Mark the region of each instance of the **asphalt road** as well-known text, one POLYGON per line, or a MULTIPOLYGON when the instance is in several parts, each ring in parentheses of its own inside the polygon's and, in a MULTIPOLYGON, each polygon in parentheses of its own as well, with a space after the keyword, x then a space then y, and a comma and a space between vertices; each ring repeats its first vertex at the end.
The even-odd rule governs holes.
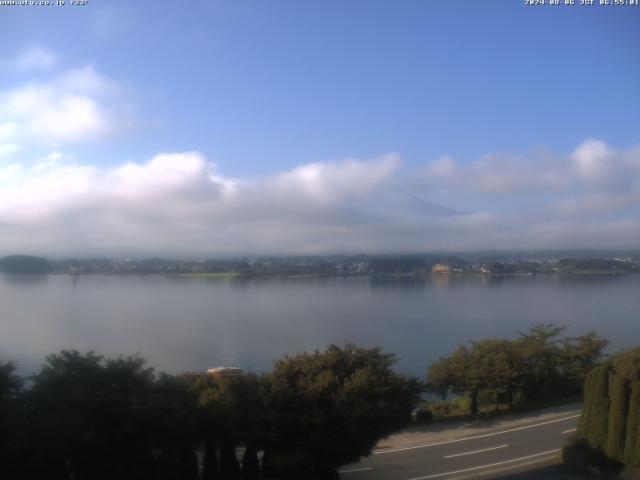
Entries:
POLYGON ((473 478, 488 478, 513 470, 533 469, 556 461, 560 454, 560 450, 568 438, 575 430, 578 424, 579 412, 573 412, 558 418, 480 434, 468 437, 422 445, 375 451, 372 455, 355 464, 343 467, 340 471, 342 480, 426 480, 430 479, 445 480, 473 478))

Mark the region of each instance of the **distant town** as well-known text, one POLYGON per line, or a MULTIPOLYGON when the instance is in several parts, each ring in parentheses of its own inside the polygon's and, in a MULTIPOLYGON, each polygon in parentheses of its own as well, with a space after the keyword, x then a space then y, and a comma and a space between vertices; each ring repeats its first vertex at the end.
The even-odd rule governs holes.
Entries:
POLYGON ((247 277, 287 277, 380 276, 394 276, 421 277, 433 275, 524 275, 547 274, 599 274, 640 272, 640 253, 597 254, 586 252, 567 252, 573 255, 565 255, 550 252, 529 254, 513 253, 442 255, 435 254, 417 255, 363 255, 301 256, 279 257, 272 256, 218 259, 176 260, 156 258, 139 259, 127 258, 112 259, 98 258, 52 260, 28 255, 12 255, 0 259, 0 270, 9 273, 47 273, 76 275, 97 274, 174 275, 212 277, 238 276, 247 277))

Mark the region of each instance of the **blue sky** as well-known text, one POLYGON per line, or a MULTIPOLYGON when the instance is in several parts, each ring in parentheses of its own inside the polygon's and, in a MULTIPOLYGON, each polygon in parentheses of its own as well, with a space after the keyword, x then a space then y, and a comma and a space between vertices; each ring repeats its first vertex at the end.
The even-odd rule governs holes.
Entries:
POLYGON ((4 249, 14 249, 27 232, 38 232, 52 239, 25 245, 27 249, 65 252, 66 235, 83 239, 87 252, 233 253, 228 242, 247 252, 377 251, 517 247, 526 238, 526 247, 634 246, 640 196, 638 149, 640 117, 640 6, 524 6, 524 2, 220 1, 169 2, 92 0, 85 6, 0 8, 0 193, 20 220, 6 216, 4 249), (172 205, 188 202, 174 214, 190 218, 187 226, 145 210, 160 200, 172 205), (206 209, 178 195, 175 184, 192 193, 206 176, 206 209), (141 209, 136 221, 103 206, 119 202, 141 209), (434 219, 428 201, 468 214, 434 219), (271 200, 268 221, 246 212, 260 210, 251 199, 271 200), (123 184, 136 191, 153 191, 158 197, 134 200, 123 194, 123 184), (346 193, 362 188, 347 183, 350 176, 371 188, 353 197, 346 193), (165 243, 155 240, 163 228, 180 233, 165 243), (128 165, 139 169, 140 184, 130 185, 128 165), (538 230, 521 232, 523 214, 538 230), (238 242, 235 235, 265 237, 260 241, 238 242), (417 196, 424 204, 417 206, 398 192, 417 196), (139 233, 113 235, 116 225, 139 233), (450 241, 477 233, 478 242, 450 241), (88 195, 88 190, 103 192, 100 200, 88 195), (305 206, 290 216, 290 204, 305 206), (95 203, 90 213, 78 208, 95 203), (26 196, 31 190, 48 194, 26 196))

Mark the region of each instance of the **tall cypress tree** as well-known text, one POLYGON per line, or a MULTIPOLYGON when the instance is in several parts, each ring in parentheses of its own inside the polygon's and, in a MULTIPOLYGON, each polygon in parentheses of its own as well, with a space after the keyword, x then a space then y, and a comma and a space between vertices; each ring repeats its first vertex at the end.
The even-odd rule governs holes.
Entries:
POLYGON ((624 455, 629 396, 629 383, 628 379, 618 374, 613 376, 613 380, 611 384, 611 397, 609 413, 608 438, 607 439, 606 452, 609 457, 619 461, 623 460, 624 455))
POLYGON ((238 460, 236 456, 236 450, 235 443, 230 435, 225 435, 224 439, 223 439, 220 451, 220 478, 224 480, 240 480, 241 476, 241 472, 238 460))
POLYGON ((257 450, 253 446, 248 446, 243 455, 242 464, 242 476, 243 480, 258 480, 261 478, 260 473, 260 466, 257 454, 257 450))
POLYGON ((216 446, 214 442, 212 437, 208 435, 205 440, 205 449, 203 459, 203 463, 202 480, 215 480, 219 478, 218 469, 218 460, 216 446))
POLYGON ((186 445, 180 455, 180 471, 179 476, 180 480, 199 480, 198 467, 198 463, 197 458, 195 453, 192 449, 187 446, 186 445))
POLYGON ((596 369, 589 372, 585 380, 584 386, 582 415, 581 416, 579 428, 579 435, 586 438, 590 429, 593 398, 594 397, 593 392, 596 375, 596 369))
POLYGON ((640 472, 640 380, 636 380, 632 384, 627 421, 625 449, 623 458, 625 463, 630 471, 636 471, 640 472))
POLYGON ((587 438, 589 442, 593 447, 602 449, 603 451, 606 449, 608 428, 610 399, 609 398, 610 364, 604 364, 597 368, 596 375, 591 393, 593 396, 589 406, 590 410, 589 419, 590 417, 590 425, 587 434, 587 438))

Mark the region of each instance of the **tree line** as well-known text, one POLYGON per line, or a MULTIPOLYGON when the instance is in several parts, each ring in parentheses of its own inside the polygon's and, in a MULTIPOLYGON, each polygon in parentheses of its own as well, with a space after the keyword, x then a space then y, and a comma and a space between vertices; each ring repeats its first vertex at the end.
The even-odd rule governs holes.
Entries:
POLYGON ((154 372, 140 356, 109 359, 90 352, 83 354, 72 350, 49 356, 39 372, 28 378, 17 376, 14 363, 0 363, 0 477, 88 480, 126 479, 147 480, 179 480, 327 479, 338 478, 337 468, 369 454, 380 439, 408 426, 424 392, 470 396, 470 413, 477 416, 481 400, 513 406, 519 402, 537 402, 549 395, 556 397, 579 394, 587 373, 598 365, 607 342, 593 332, 577 338, 562 337, 563 328, 552 325, 538 325, 513 340, 488 339, 460 346, 450 355, 431 364, 426 383, 392 370, 397 358, 379 348, 361 348, 353 345, 288 356, 274 362, 272 371, 262 374, 234 372, 224 374, 190 373, 171 375, 154 372))
POLYGON ((516 403, 525 404, 536 403, 549 398, 563 398, 580 394, 585 377, 600 361, 608 342, 594 332, 574 338, 562 336, 565 328, 551 324, 542 324, 534 327, 513 340, 489 339, 458 346, 451 355, 440 358, 429 367, 427 375, 427 386, 430 391, 445 397, 449 395, 464 395, 470 398, 470 415, 478 416, 482 401, 496 405, 505 404, 511 409, 516 403))
POLYGON ((12 363, 0 363, 0 477, 5 478, 40 478, 74 480, 130 479, 191 480, 280 478, 285 479, 338 478, 336 468, 369 454, 378 440, 407 425, 422 388, 419 381, 393 372, 394 357, 378 348, 368 349, 348 345, 344 347, 331 346, 324 352, 304 353, 277 360, 271 372, 261 375, 251 373, 158 375, 139 357, 107 359, 92 353, 65 351, 48 357, 40 372, 26 380, 18 376, 12 363))

